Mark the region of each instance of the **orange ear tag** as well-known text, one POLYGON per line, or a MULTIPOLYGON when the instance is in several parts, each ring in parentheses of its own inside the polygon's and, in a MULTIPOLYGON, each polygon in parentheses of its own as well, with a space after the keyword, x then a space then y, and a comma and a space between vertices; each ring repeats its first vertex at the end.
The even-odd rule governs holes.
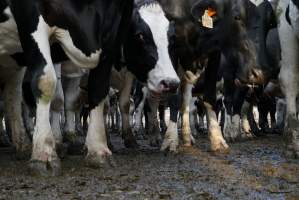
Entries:
POLYGON ((202 17, 202 24, 204 27, 212 29, 213 27, 213 20, 212 18, 209 14, 209 10, 205 10, 204 15, 202 17))

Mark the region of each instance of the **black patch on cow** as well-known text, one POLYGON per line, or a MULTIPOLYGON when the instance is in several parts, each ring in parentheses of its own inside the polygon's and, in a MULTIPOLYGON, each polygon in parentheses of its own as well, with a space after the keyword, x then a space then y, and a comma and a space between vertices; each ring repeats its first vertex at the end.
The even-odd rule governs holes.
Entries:
POLYGON ((0 23, 2 23, 8 20, 9 18, 4 12, 4 11, 8 6, 7 2, 4 0, 0 0, 0 23))
POLYGON ((290 25, 292 25, 291 22, 289 14, 289 6, 288 4, 285 14, 286 20, 289 24, 290 25))
POLYGON ((147 81, 148 76, 148 72, 154 68, 157 62, 158 58, 157 47, 156 47, 152 33, 149 27, 145 21, 141 17, 137 9, 134 9, 132 20, 128 36, 124 44, 124 53, 127 65, 128 70, 134 74, 138 80, 144 83, 147 81))

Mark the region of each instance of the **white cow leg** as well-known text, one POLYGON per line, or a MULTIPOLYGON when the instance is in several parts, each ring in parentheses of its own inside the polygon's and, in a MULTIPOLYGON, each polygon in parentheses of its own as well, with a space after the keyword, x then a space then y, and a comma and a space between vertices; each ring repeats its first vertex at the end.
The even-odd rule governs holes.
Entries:
POLYGON ((99 104, 99 105, 92 109, 90 113, 90 119, 85 145, 87 147, 88 151, 86 158, 87 164, 90 166, 95 167, 99 167, 103 164, 110 160, 112 153, 108 147, 107 143, 107 139, 105 127, 104 110, 105 100, 102 100, 99 104))
POLYGON ((161 151, 163 151, 167 149, 169 149, 170 152, 174 152, 174 153, 178 152, 179 141, 178 134, 177 122, 173 122, 172 120, 169 120, 168 126, 165 134, 163 142, 161 146, 161 151))
POLYGON ((14 74, 6 83, 4 90, 4 101, 5 107, 4 105, 6 115, 11 129, 13 146, 15 146, 18 158, 29 157, 31 150, 31 143, 27 134, 23 123, 22 112, 22 83, 25 71, 24 68, 14 72, 14 74))
MULTIPOLYGON (((36 115, 36 121, 35 130, 33 136, 33 148, 31 158, 30 166, 33 172, 37 173, 40 175, 58 175, 60 172, 60 160, 57 155, 56 150, 55 142, 55 138, 52 132, 50 122, 50 109, 51 101, 55 93, 57 79, 54 67, 51 58, 50 54, 49 35, 49 27, 40 16, 38 26, 36 31, 30 35, 27 35, 28 38, 32 38, 36 43, 41 54, 36 54, 36 61, 43 59, 45 62, 45 64, 41 63, 35 63, 38 68, 31 71, 34 73, 32 83, 33 89, 36 99, 37 104, 36 115)), ((26 51, 30 52, 32 50, 27 48, 26 51)))
MULTIPOLYGON (((298 39, 295 35, 294 31, 286 20, 285 16, 281 15, 280 20, 279 31, 281 47, 281 55, 282 59, 281 64, 281 69, 279 77, 281 82, 282 89, 285 95, 286 99, 287 106, 286 117, 286 125, 284 135, 286 147, 286 152, 287 156, 294 157, 299 157, 299 122, 297 117, 296 98, 298 97, 299 85, 299 59, 298 55, 299 49, 298 39)), ((280 6, 282 6, 285 1, 280 1, 280 6)))
POLYGON ((209 137, 211 144, 211 150, 214 151, 218 151, 222 152, 222 151, 226 152, 227 151, 229 147, 226 142, 222 135, 221 129, 218 122, 216 114, 211 105, 207 103, 205 103, 207 117, 208 127, 209 137))
POLYGON ((182 98, 182 105, 181 109, 182 115, 182 133, 183 145, 186 146, 191 146, 194 141, 194 139, 192 136, 191 132, 189 114, 189 110, 190 102, 192 98, 192 85, 188 83, 184 83, 183 87, 182 98))

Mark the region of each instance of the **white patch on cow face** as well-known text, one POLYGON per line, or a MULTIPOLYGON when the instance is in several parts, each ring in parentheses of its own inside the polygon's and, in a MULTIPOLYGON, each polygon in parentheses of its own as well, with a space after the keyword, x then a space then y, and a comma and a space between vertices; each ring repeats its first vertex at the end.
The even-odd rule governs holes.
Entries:
POLYGON ((172 63, 170 59, 168 48, 168 36, 169 22, 166 18, 162 9, 159 4, 153 5, 140 7, 139 11, 141 18, 146 22, 150 29, 152 33, 155 44, 157 48, 158 54, 158 60, 156 64, 155 68, 150 71, 148 77, 148 86, 151 91, 159 91, 159 85, 162 80, 169 80, 179 82, 179 79, 173 67, 172 63))
POLYGON ((21 52, 22 50, 22 48, 20 42, 16 24, 13 16, 10 9, 7 7, 4 11, 4 12, 8 18, 8 20, 2 23, 0 23, 0 55, 6 54, 7 55, 11 55, 17 52, 21 52))
POLYGON ((257 7, 265 1, 263 0, 250 0, 253 4, 257 6, 257 7))
POLYGON ((54 30, 55 38, 62 43, 61 44, 61 45, 67 55, 71 60, 74 64, 82 68, 84 68, 91 69, 96 67, 99 61, 99 58, 101 53, 101 49, 97 50, 89 56, 88 56, 75 46, 71 37, 69 31, 59 28, 55 27, 54 30))

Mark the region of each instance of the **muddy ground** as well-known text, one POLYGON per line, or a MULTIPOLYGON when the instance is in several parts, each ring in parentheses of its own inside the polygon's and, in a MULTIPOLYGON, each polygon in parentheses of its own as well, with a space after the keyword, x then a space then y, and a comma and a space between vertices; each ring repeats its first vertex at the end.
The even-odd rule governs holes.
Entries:
POLYGON ((229 155, 216 155, 208 151, 208 142, 205 137, 197 139, 197 145, 193 148, 181 149, 179 155, 166 155, 148 146, 146 141, 138 141, 141 145, 140 150, 128 150, 123 147, 119 137, 114 134, 113 139, 114 147, 118 146, 114 155, 116 166, 97 169, 92 169, 85 166, 82 156, 69 156, 62 161, 63 173, 60 177, 31 177, 26 169, 27 163, 23 161, 16 161, 9 152, 0 151, 0 199, 103 199, 201 199, 299 199, 299 160, 285 160, 283 153, 282 140, 280 136, 269 136, 245 142, 231 144, 231 149, 229 155))

